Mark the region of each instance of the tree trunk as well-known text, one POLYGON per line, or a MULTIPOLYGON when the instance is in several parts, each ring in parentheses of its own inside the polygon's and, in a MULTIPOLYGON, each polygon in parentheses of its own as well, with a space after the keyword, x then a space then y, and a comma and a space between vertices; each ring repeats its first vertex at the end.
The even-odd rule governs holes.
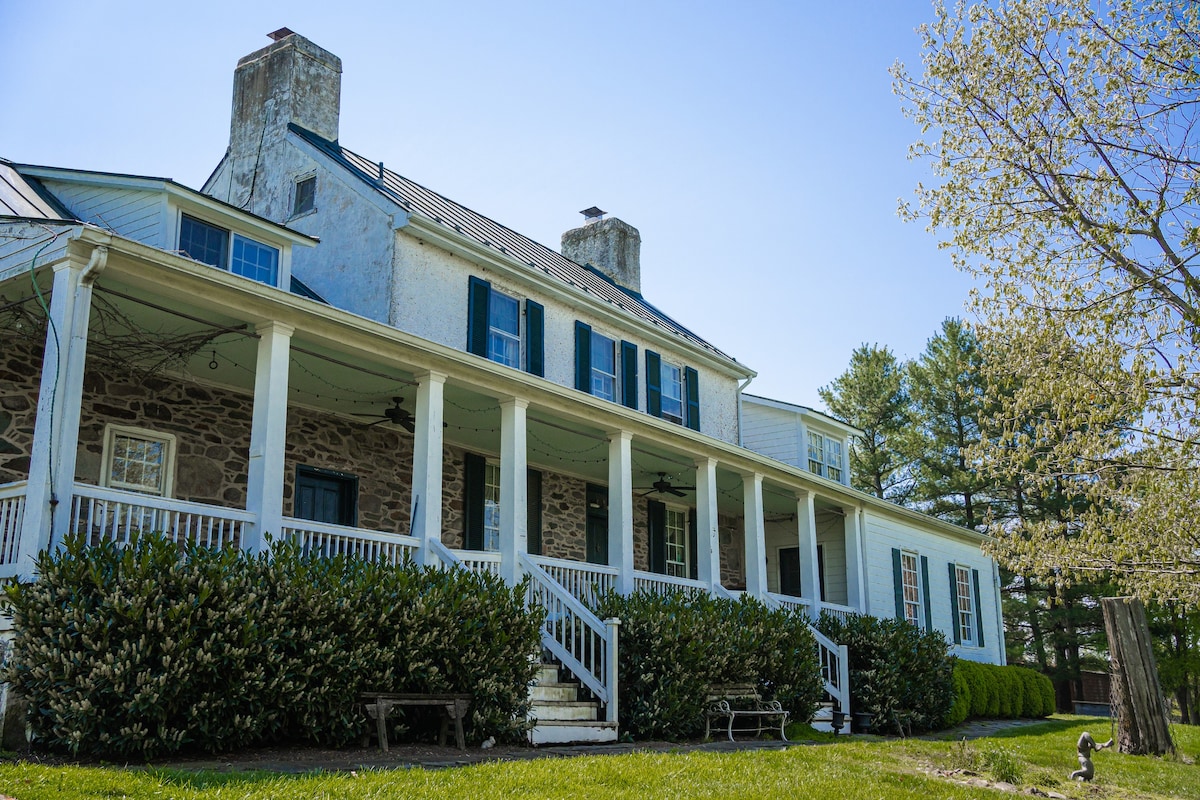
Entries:
POLYGON ((1117 717, 1117 745, 1121 753, 1162 755, 1175 752, 1170 734, 1164 696, 1159 682, 1156 664, 1143 604, 1135 598, 1102 598, 1101 603, 1110 650, 1114 709, 1117 717))

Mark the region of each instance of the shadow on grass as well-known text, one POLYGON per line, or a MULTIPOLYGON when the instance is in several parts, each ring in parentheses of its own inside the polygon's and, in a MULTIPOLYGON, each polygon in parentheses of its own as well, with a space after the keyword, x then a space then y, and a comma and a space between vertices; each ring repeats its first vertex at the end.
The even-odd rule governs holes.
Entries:
POLYGON ((333 774, 320 770, 299 773, 282 773, 263 770, 252 770, 233 772, 221 772, 206 770, 197 771, 159 768, 146 768, 143 773, 159 781, 165 786, 174 786, 201 791, 217 788, 253 787, 273 782, 277 783, 333 774))

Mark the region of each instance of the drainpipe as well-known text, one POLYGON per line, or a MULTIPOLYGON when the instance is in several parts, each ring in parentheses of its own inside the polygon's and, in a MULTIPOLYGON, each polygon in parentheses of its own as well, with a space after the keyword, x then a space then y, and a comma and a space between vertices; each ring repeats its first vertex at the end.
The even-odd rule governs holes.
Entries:
POLYGON ((737 391, 737 443, 739 447, 744 447, 743 438, 743 417, 742 394, 756 376, 752 375, 739 385, 737 391))

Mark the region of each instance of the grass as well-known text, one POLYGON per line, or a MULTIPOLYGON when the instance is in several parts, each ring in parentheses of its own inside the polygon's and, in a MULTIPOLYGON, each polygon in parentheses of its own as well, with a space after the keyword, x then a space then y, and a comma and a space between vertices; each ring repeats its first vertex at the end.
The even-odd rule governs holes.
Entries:
POLYGON ((87 767, 51 767, 22 763, 0 764, 0 792, 25 800, 56 798, 122 798, 154 800, 204 798, 341 800, 450 796, 462 798, 551 798, 604 796, 614 798, 740 798, 787 797, 796 799, 841 797, 927 800, 1014 797, 930 774, 935 769, 951 770, 968 758, 985 773, 990 764, 1018 768, 1022 788, 1036 786, 1074 798, 1146 800, 1200 796, 1200 730, 1174 727, 1180 759, 1135 758, 1104 750, 1095 757, 1098 779, 1091 785, 1074 784, 1065 778, 1076 766, 1073 744, 1084 728, 1108 736, 1106 722, 1064 717, 963 745, 954 741, 886 740, 869 737, 779 751, 720 753, 654 753, 494 763, 444 770, 419 769, 297 776, 260 773, 227 773, 87 767))

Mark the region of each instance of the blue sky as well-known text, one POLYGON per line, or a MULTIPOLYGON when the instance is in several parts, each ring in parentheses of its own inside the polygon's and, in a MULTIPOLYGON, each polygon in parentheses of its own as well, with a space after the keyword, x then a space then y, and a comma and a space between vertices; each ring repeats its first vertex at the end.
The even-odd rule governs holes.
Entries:
POLYGON ((0 155, 13 161, 161 176, 199 188, 227 147, 232 72, 239 58, 269 43, 265 34, 285 25, 342 58, 341 143, 557 250, 560 233, 581 223, 578 211, 595 204, 641 230, 643 292, 649 300, 759 373, 749 392, 820 407, 817 390, 845 370, 852 349, 864 342, 887 344, 902 357, 917 356, 945 316, 959 315, 971 284, 923 228, 897 219, 897 201, 929 174, 905 155, 918 130, 902 117, 886 70, 898 58, 915 69, 920 59, 915 28, 933 14, 926 0, 839 2, 403 2, 175 3, 0 0, 0 72, 6 76, 0 155))

